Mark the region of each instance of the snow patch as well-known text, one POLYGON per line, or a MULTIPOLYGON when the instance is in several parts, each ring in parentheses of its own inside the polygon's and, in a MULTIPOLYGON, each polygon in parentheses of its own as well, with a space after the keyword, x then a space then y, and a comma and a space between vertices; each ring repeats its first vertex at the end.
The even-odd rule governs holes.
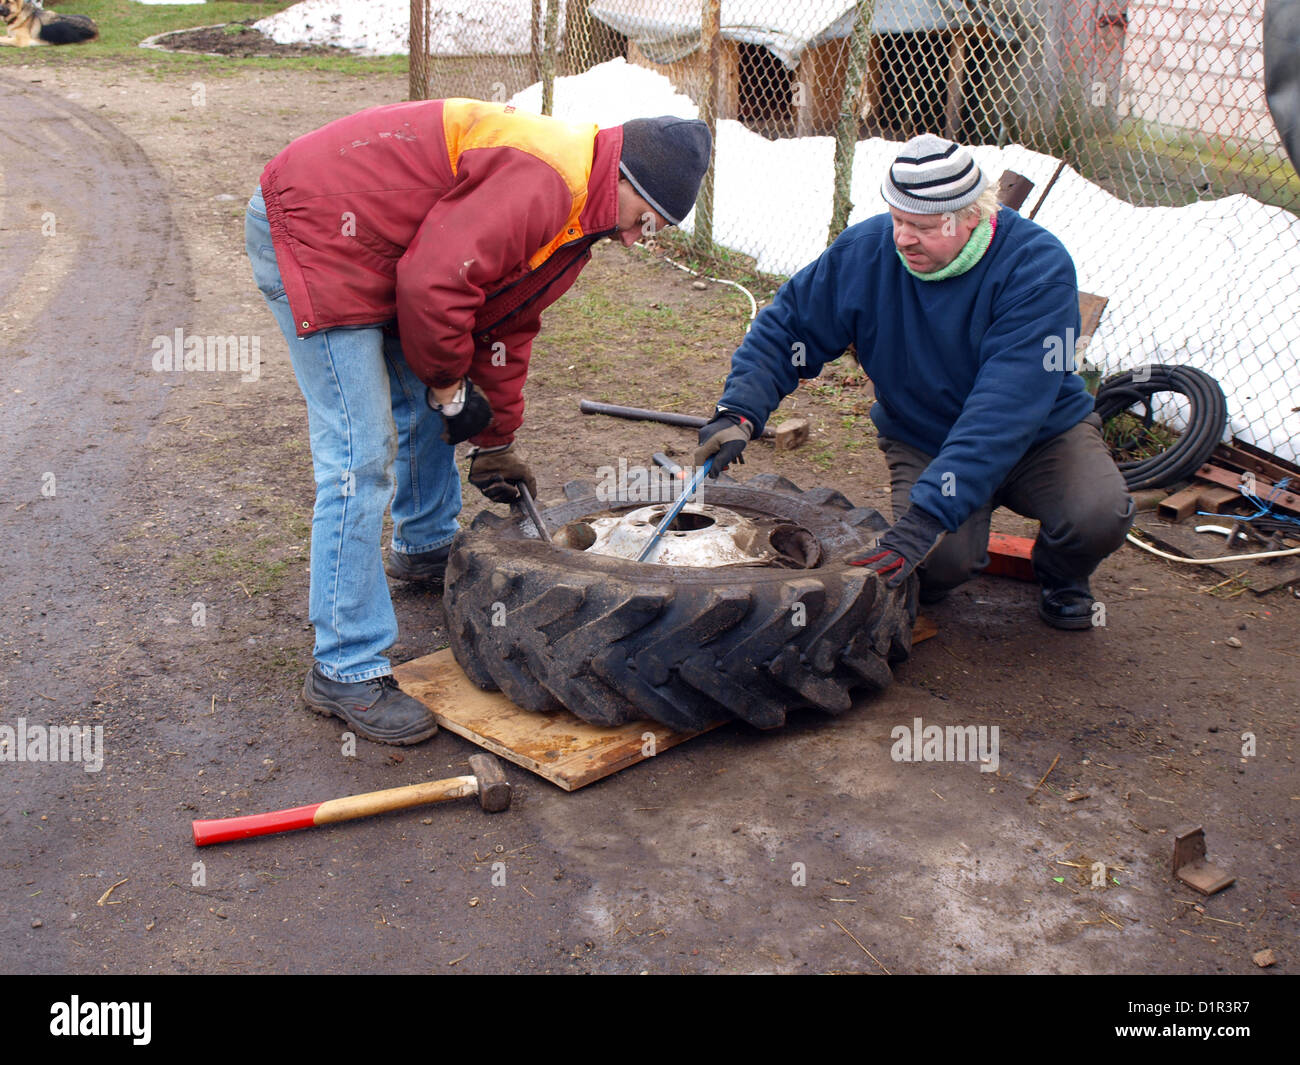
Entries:
MULTIPOLYGON (((1300 221, 1288 212, 1241 195, 1179 207, 1139 208, 1115 197, 1066 166, 1034 219, 1060 239, 1075 261, 1081 290, 1108 297, 1108 305, 1083 357, 1107 374, 1149 363, 1190 364, 1216 377, 1229 400, 1229 431, 1290 461, 1300 454, 1300 403, 1295 386, 1295 351, 1300 350, 1300 318, 1294 311, 1300 267, 1300 221)), ((831 215, 834 143, 830 136, 769 140, 731 119, 717 123, 714 238, 717 243, 754 257, 760 270, 790 275, 824 251, 831 215)), ((575 76, 555 80, 555 116, 615 126, 631 118, 667 114, 694 119, 699 109, 659 73, 616 59, 575 76)), ((900 145, 875 138, 858 142, 851 183, 851 225, 885 210, 879 186, 900 145)), ((1036 204, 1060 160, 1017 146, 972 148, 977 164, 993 179, 1009 168, 1035 182, 1026 207, 1036 204)), ((511 101, 525 110, 540 111, 540 84, 518 93, 511 101)), ((1157 414, 1180 424, 1185 405, 1171 400, 1157 414)), ((681 228, 693 229, 693 211, 681 228)))
MULTIPOLYGON (((410 0, 349 0, 306 0, 253 24, 255 28, 279 44, 331 45, 371 56, 409 53, 410 0)), ((491 4, 475 0, 430 0, 429 53, 435 55, 527 55, 531 48, 531 0, 495 0, 491 4)), ((562 10, 558 30, 563 33, 562 10)))

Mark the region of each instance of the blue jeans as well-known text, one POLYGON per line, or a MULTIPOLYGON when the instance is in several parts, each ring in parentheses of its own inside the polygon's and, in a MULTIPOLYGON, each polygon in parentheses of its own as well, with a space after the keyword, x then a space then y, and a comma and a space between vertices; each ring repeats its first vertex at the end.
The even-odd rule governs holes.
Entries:
POLYGON ((376 326, 330 329, 298 339, 274 251, 261 189, 249 201, 246 217, 246 247, 255 280, 288 344, 294 372, 306 402, 316 490, 311 539, 309 618, 316 630, 314 656, 323 675, 340 682, 357 682, 392 673, 384 652, 397 640, 398 628, 382 564, 382 521, 392 499, 393 551, 415 554, 449 545, 458 529, 462 490, 452 447, 441 441, 442 419, 425 404, 425 388, 406 363, 398 337, 376 326))

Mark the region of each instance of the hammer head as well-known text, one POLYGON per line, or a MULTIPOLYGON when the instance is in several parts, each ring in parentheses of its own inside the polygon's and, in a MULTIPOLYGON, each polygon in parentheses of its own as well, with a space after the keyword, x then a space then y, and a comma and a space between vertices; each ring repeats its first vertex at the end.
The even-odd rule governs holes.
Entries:
POLYGON ((511 800, 511 792, 510 785, 498 760, 487 753, 470 756, 469 762, 472 773, 478 783, 478 797, 482 809, 488 812, 499 812, 508 808, 511 800))

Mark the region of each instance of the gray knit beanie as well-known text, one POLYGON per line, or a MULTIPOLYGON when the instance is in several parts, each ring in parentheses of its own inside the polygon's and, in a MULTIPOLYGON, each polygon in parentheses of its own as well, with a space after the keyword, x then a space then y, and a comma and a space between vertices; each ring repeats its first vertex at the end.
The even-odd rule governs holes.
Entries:
POLYGON ((937 214, 960 209, 974 202, 986 186, 985 178, 966 148, 932 134, 921 134, 907 142, 890 168, 881 189, 883 198, 894 208, 913 214, 937 214))
POLYGON ((695 204, 698 191, 709 162, 712 142, 707 125, 703 121, 662 116, 654 118, 633 119, 623 124, 623 141, 619 170, 647 202, 672 225, 679 225, 695 204))

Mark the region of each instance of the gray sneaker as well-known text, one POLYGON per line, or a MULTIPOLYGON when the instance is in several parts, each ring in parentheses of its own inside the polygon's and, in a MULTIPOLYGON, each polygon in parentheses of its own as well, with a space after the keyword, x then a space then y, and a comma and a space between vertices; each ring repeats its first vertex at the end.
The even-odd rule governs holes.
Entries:
POLYGON ((375 742, 396 745, 411 745, 432 737, 438 730, 436 719, 425 705, 402 692, 391 674, 356 683, 347 683, 330 680, 321 673, 317 663, 306 678, 301 699, 307 707, 322 715, 340 717, 361 736, 375 742))

